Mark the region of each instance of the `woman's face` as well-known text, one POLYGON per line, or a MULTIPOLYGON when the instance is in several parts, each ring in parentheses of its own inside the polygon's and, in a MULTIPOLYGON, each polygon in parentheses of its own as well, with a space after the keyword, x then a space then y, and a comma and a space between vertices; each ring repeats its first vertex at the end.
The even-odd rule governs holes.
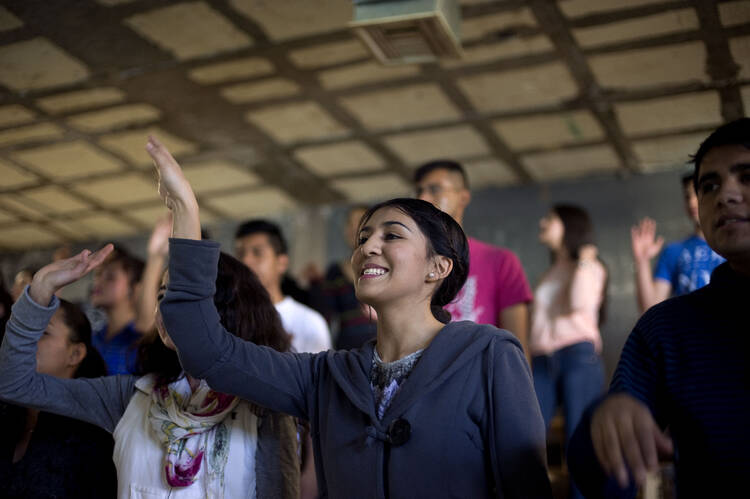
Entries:
POLYGON ((564 234, 564 226, 562 221, 558 215, 551 211, 541 219, 539 223, 540 227, 539 239, 542 244, 553 250, 559 249, 562 246, 564 234))
POLYGON ((158 300, 155 312, 155 325, 161 340, 165 346, 171 350, 175 351, 176 347, 167 332, 162 319, 159 306, 164 296, 168 280, 168 274, 166 271, 163 276, 161 285, 157 297, 158 300))
POLYGON ((429 298, 432 288, 426 284, 431 262, 427 255, 427 240, 413 219, 396 208, 386 207, 375 212, 359 231, 357 242, 352 254, 351 262, 355 280, 356 297, 361 301, 376 307, 380 304, 395 300, 429 298))
POLYGON ((85 353, 85 346, 70 342, 70 329, 64 321, 64 313, 59 308, 52 317, 37 345, 36 360, 38 373, 64 378, 72 378, 85 353), (84 350, 83 355, 76 351, 82 347, 84 350))

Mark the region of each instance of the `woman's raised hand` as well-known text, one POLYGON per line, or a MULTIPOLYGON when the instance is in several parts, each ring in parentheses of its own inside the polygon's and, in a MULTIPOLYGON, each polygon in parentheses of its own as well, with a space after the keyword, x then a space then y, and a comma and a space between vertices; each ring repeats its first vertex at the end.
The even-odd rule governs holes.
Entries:
POLYGON ((72 257, 56 261, 47 265, 35 273, 29 291, 31 297, 38 305, 48 306, 53 294, 66 285, 75 282, 83 277, 96 267, 100 265, 113 250, 113 244, 108 244, 94 253, 87 249, 72 257))
POLYGON ((172 233, 173 237, 200 240, 200 225, 197 201, 190 185, 178 164, 166 148, 154 136, 149 136, 146 149, 153 160, 158 174, 158 188, 159 194, 173 214, 173 222, 172 233))

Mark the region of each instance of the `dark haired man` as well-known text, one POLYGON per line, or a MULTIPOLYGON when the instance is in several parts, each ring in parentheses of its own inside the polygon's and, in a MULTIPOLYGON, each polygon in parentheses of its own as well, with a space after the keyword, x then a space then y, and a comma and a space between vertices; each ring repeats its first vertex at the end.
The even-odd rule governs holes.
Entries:
POLYGON ((311 308, 284 294, 282 290, 282 280, 289 266, 289 261, 287 245, 279 226, 266 220, 258 219, 245 222, 238 227, 235 236, 235 256, 254 272, 270 296, 281 318, 284 329, 292 336, 292 346, 298 352, 308 352, 315 353, 331 348, 331 339, 327 324, 322 316, 311 308))
MULTIPOLYGON (((469 320, 479 323, 491 324, 507 329, 517 336, 526 351, 528 327, 528 304, 533 298, 523 269, 517 256, 507 249, 494 246, 469 237, 470 269, 466 283, 454 302, 445 307, 451 313, 453 320, 469 320)), ((437 160, 425 164, 416 170, 414 180, 417 198, 427 201, 448 214, 462 226, 464 212, 471 199, 467 176, 462 166, 458 162, 447 160, 437 160)))
POLYGON ((664 243, 663 237, 656 237, 656 224, 651 218, 644 218, 638 225, 631 228, 631 247, 635 264, 636 291, 639 310, 641 314, 654 305, 670 297, 686 294, 706 285, 714 268, 725 260, 712 250, 706 242, 698 218, 698 202, 693 183, 693 173, 682 176, 681 180, 686 212, 694 226, 694 233, 686 239, 668 244, 663 250, 652 275, 651 261, 660 251, 664 243))
POLYGON ((107 365, 108 375, 135 373, 137 350, 135 346, 143 335, 153 327, 154 319, 153 306, 149 314, 138 314, 138 287, 144 271, 144 262, 118 246, 103 264, 94 271, 93 282, 90 299, 92 305, 103 310, 107 317, 106 325, 92 333, 92 344, 101 354, 107 365))
POLYGON ((747 488, 747 473, 750 468, 750 430, 750 363, 746 360, 750 342, 750 323, 746 310, 750 301, 750 118, 744 118, 719 127, 700 146, 695 156, 694 186, 697 192, 700 224, 709 246, 728 260, 713 271, 709 285, 691 293, 670 299, 649 309, 639 321, 626 342, 607 397, 590 408, 579 425, 569 447, 568 463, 574 479, 587 497, 633 497, 633 483, 643 484, 647 470, 658 469, 658 456, 674 455, 677 493, 679 497, 735 497, 747 488))

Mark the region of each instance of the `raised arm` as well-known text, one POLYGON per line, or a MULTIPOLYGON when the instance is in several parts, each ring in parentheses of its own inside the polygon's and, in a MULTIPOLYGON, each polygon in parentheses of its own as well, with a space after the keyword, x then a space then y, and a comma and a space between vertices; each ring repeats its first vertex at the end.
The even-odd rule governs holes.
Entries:
POLYGON ((59 299, 53 295, 60 288, 80 278, 102 261, 113 248, 109 245, 92 255, 87 250, 71 258, 52 263, 38 271, 32 283, 21 296, 13 307, 11 316, 6 326, 6 332, 0 351, 0 399, 13 403, 78 419, 97 425, 108 431, 113 431, 133 393, 134 380, 133 376, 118 376, 89 379, 63 379, 36 373, 36 354, 37 344, 59 304, 59 299))
POLYGON ((165 268, 168 251, 168 241, 172 226, 171 217, 165 216, 157 221, 151 234, 147 247, 147 259, 136 297, 136 311, 135 330, 145 334, 153 330, 155 318, 155 311, 158 301, 158 291, 165 268))
POLYGON ((205 379, 213 389, 238 396, 273 410, 308 419, 314 387, 315 373, 325 354, 318 355, 281 353, 269 348, 244 341, 229 333, 223 326, 213 301, 219 254, 219 244, 209 241, 201 241, 197 201, 177 162, 156 139, 150 138, 147 148, 155 163, 159 176, 159 192, 173 214, 173 238, 169 242, 169 280, 166 294, 159 307, 165 328, 177 348, 182 367, 196 378, 205 379))
POLYGON ((670 282, 663 279, 654 277, 651 267, 651 260, 661 251, 665 239, 656 236, 656 222, 649 218, 644 218, 639 224, 631 228, 631 246, 635 267, 636 292, 639 310, 641 314, 654 305, 668 298, 672 290, 670 282))

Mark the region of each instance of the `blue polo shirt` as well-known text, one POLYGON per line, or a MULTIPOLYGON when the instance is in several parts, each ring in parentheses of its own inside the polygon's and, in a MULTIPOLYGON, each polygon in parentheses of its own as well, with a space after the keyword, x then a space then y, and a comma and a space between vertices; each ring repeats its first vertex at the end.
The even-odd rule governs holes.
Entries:
POLYGON ((137 351, 137 344, 142 335, 135 329, 134 322, 131 322, 122 329, 119 333, 108 340, 107 338, 108 330, 107 326, 95 332, 92 336, 92 344, 101 354, 107 366, 107 371, 108 375, 121 374, 134 374, 136 369, 137 351))
POLYGON ((653 276, 671 282, 673 296, 679 296, 689 293, 706 285, 710 280, 711 274, 716 267, 724 262, 724 258, 717 254, 710 248, 705 240, 695 235, 684 240, 670 244, 662 251, 653 276))

